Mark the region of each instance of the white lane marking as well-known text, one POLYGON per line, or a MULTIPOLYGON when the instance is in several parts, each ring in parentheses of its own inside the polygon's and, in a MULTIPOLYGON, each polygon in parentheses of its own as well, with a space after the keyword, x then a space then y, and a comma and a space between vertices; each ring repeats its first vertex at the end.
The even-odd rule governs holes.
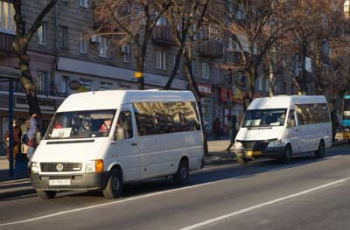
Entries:
POLYGON ((316 187, 306 190, 293 194, 273 200, 263 203, 256 205, 240 210, 224 215, 204 221, 196 224, 192 225, 179 229, 180 230, 190 230, 199 228, 228 218, 252 211, 269 205, 289 199, 304 195, 312 192, 332 186, 337 185, 335 184, 343 183, 346 181, 350 180, 350 177, 348 177, 343 179, 332 182, 316 187))
POLYGON ((26 219, 24 220, 0 224, 0 227, 18 224, 31 222, 35 221, 49 218, 68 214, 71 213, 78 212, 91 209, 104 207, 120 203, 125 203, 131 201, 140 200, 140 199, 152 197, 160 195, 172 193, 180 191, 194 188, 198 188, 218 183, 225 182, 231 180, 239 178, 237 177, 232 177, 230 178, 218 181, 210 182, 203 184, 194 185, 166 191, 157 192, 155 193, 138 196, 124 199, 125 200, 119 200, 112 202, 96 205, 89 206, 81 208, 72 209, 72 210, 63 211, 33 218, 26 219))
MULTIPOLYGON (((39 220, 67 214, 86 210, 108 206, 115 204, 128 202, 151 197, 175 192, 194 188, 198 188, 203 187, 209 185, 215 184, 245 177, 246 176, 235 176, 237 177, 233 177, 226 179, 225 179, 218 181, 210 182, 203 184, 194 185, 181 188, 164 191, 133 197, 122 200, 112 202, 98 205, 96 205, 80 208, 54 213, 38 217, 28 219, 24 220, 0 224, 0 227, 5 226, 13 225, 23 223, 31 222, 39 220)), ((297 165, 290 165, 292 166, 279 167, 278 170, 289 168, 297 165)), ((277 169, 272 169, 267 171, 276 171, 277 169)), ((345 180, 349 179, 347 178, 348 179, 343 179, 345 180)))

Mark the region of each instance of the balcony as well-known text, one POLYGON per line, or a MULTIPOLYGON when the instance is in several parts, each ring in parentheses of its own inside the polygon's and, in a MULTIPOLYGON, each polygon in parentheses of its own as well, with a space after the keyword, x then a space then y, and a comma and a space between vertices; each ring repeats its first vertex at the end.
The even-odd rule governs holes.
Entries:
POLYGON ((15 35, 5 33, 1 33, 0 31, 0 55, 2 54, 11 55, 9 54, 14 54, 13 42, 15 41, 15 35))
POLYGON ((222 56, 224 55, 223 48, 223 43, 219 41, 213 40, 208 40, 210 41, 205 41, 200 43, 199 47, 199 51, 200 55, 207 57, 218 58, 224 57, 222 56))
POLYGON ((175 41, 173 36, 171 32, 171 28, 166 26, 157 26, 153 29, 152 38, 154 43, 162 45, 175 45, 175 41))

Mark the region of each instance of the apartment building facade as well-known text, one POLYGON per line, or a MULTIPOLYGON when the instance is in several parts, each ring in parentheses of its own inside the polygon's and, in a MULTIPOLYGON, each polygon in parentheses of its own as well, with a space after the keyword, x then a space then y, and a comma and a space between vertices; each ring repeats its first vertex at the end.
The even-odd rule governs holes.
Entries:
MULTIPOLYGON (((92 0, 59 0, 54 8, 46 15, 41 26, 29 45, 29 53, 31 73, 38 88, 38 96, 43 115, 43 127, 47 126, 50 119, 64 98, 70 94, 85 91, 90 91, 114 89, 137 89, 137 80, 134 76, 136 68, 132 45, 124 45, 120 47, 114 47, 109 38, 104 36, 90 35, 95 27, 95 21, 93 13, 92 0), (79 89, 72 89, 69 84, 73 82, 79 82, 81 86, 79 89)), ((194 52, 193 71, 202 99, 202 111, 205 128, 210 131, 215 118, 219 118, 224 126, 228 125, 227 117, 234 113, 241 118, 243 114, 242 96, 245 90, 245 76, 239 72, 228 72, 221 69, 219 64, 235 61, 237 51, 235 45, 231 40, 221 36, 215 27, 208 27, 199 31, 197 37, 198 41, 194 52), (236 85, 237 81, 241 81, 242 85, 236 85)), ((146 89, 160 88, 164 87, 174 66, 177 49, 171 37, 170 30, 166 24, 159 23, 154 30, 147 50, 144 76, 146 89)), ((18 70, 18 65, 12 48, 15 32, 13 17, 14 11, 10 1, 0 0, 1 13, 0 22, 0 67, 18 70)), ((0 136, 2 140, 8 126, 8 89, 6 83, 0 83, 0 136)), ((27 25, 32 23, 48 1, 44 0, 39 1, 23 0, 22 5, 23 15, 27 25)), ((28 106, 23 92, 19 83, 15 85, 15 119, 24 122, 28 116, 28 106)), ((297 91, 290 77, 286 77, 280 71, 277 86, 277 94, 295 94, 297 91)), ((187 90, 189 87, 184 68, 181 65, 177 76, 172 85, 172 89, 181 90, 187 90)), ((267 77, 262 77, 257 80, 257 96, 264 96, 269 94, 269 85, 267 77)))

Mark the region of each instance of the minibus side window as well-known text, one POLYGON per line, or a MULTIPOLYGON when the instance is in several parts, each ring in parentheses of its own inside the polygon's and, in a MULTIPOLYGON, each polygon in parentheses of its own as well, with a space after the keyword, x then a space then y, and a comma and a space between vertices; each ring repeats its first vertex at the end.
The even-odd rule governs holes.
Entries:
POLYGON ((291 110, 290 109, 288 118, 287 123, 287 128, 291 128, 296 126, 295 116, 294 114, 294 110, 291 110))
POLYGON ((121 113, 120 111, 119 117, 117 123, 116 129, 114 133, 118 140, 129 139, 133 137, 133 129, 131 113, 130 111, 122 111, 121 113))

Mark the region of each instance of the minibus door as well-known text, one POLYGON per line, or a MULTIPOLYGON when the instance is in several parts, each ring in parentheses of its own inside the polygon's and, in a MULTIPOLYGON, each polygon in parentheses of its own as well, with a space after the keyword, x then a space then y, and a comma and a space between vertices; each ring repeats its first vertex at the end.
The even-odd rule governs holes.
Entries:
POLYGON ((293 154, 299 153, 301 150, 301 146, 300 135, 301 135, 300 131, 300 127, 299 127, 295 118, 295 111, 290 109, 289 114, 287 121, 287 134, 286 136, 290 143, 291 143, 292 147, 293 154))
POLYGON ((117 121, 117 125, 114 131, 114 141, 112 142, 112 146, 116 150, 112 152, 115 153, 119 162, 120 162, 123 169, 123 176, 125 181, 140 180, 141 164, 139 153, 138 141, 138 137, 139 136, 135 135, 136 131, 135 119, 134 114, 131 109, 122 109, 120 113, 117 121))

